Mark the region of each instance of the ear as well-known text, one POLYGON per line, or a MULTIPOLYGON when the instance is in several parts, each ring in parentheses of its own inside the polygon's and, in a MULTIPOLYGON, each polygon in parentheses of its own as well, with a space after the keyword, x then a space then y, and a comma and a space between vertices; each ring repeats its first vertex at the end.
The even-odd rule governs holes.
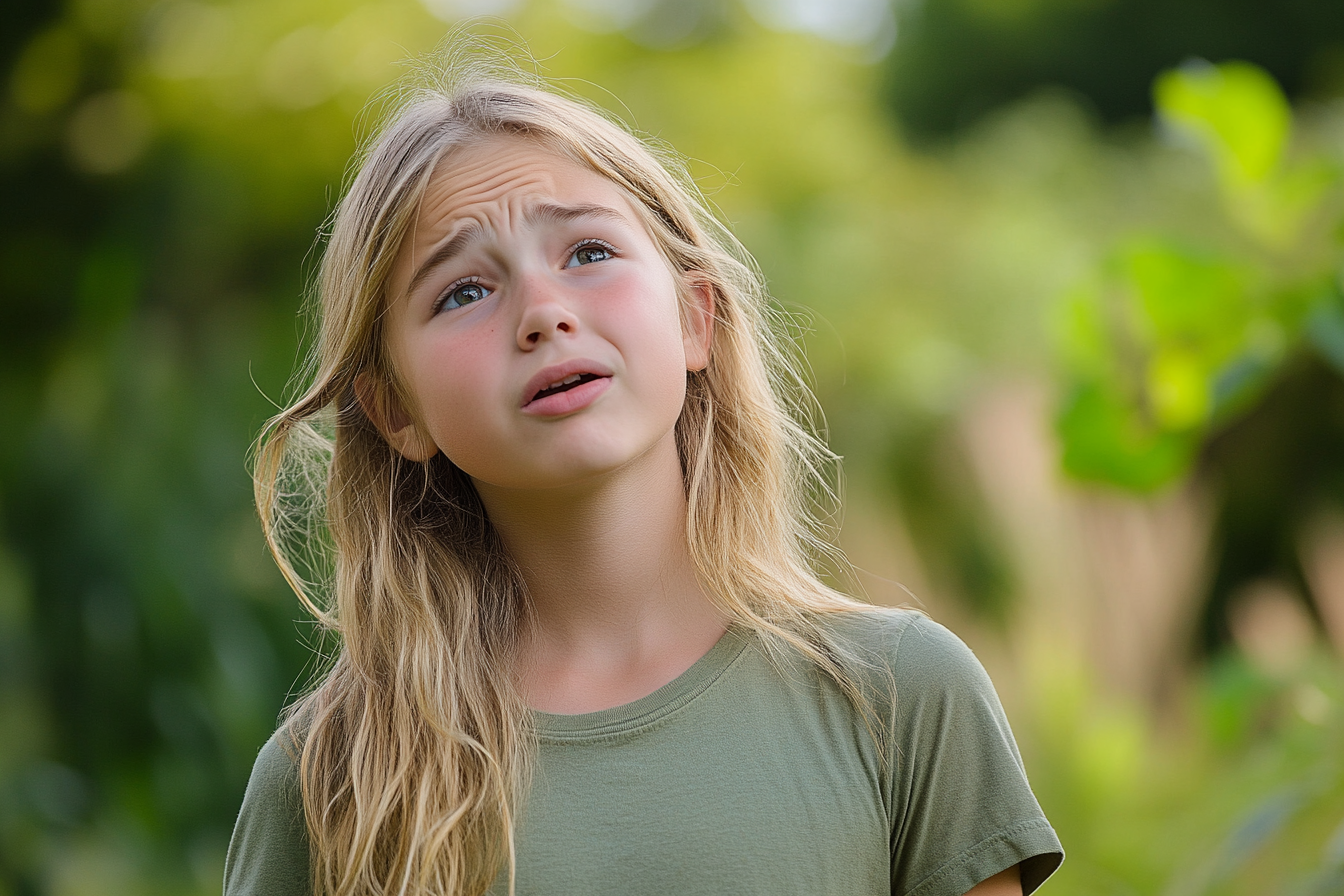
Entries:
POLYGON ((683 310, 683 340, 687 371, 702 371, 709 364, 713 339, 716 291, 711 281, 699 271, 689 271, 684 274, 686 287, 686 299, 683 310))
POLYGON ((415 462, 426 462, 438 452, 437 446, 423 434, 388 386, 378 382, 367 372, 361 372, 355 379, 355 392, 362 409, 392 448, 408 460, 415 462))

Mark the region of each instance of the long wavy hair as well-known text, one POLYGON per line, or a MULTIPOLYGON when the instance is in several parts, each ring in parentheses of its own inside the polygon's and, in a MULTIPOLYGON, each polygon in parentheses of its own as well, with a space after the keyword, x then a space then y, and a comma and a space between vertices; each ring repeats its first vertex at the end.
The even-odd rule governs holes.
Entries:
POLYGON ((410 96, 357 160, 358 169, 334 216, 318 279, 316 342, 293 403, 267 423, 254 448, 255 497, 268 544, 289 584, 338 647, 326 673, 288 712, 311 848, 315 894, 481 894, 506 866, 513 890, 514 820, 526 794, 534 745, 530 712, 518 693, 512 666, 528 603, 526 587, 493 528, 469 478, 440 453, 423 464, 406 460, 386 442, 357 399, 356 379, 377 383, 411 408, 382 333, 393 263, 417 217, 426 186, 451 149, 504 135, 524 139, 606 177, 628 194, 670 267, 713 285, 716 321, 708 367, 688 375, 686 402, 675 429, 687 499, 686 540, 703 588, 728 620, 755 630, 776 657, 795 649, 811 659, 859 706, 865 702, 845 659, 828 641, 822 617, 862 605, 823 584, 814 568, 833 554, 820 511, 831 505, 834 457, 814 434, 815 409, 782 319, 770 306, 762 277, 748 254, 709 210, 681 163, 587 105, 523 78, 461 71, 410 96))

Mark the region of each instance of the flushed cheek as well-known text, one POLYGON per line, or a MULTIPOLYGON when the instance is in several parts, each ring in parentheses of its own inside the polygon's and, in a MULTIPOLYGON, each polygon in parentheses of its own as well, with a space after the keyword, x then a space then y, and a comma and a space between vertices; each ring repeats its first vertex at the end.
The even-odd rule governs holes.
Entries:
POLYGON ((675 405, 678 411, 684 397, 685 385, 685 353, 682 341, 680 320, 675 307, 664 308, 651 299, 643 304, 644 314, 637 319, 632 316, 624 322, 633 329, 625 343, 641 355, 632 366, 639 376, 637 388, 646 401, 665 409, 670 405, 675 405))
POLYGON ((473 454, 480 450, 479 442, 487 437, 492 412, 501 399, 503 388, 490 364, 492 353, 485 351, 481 339, 460 339, 449 345, 424 345, 412 376, 412 388, 419 411, 433 441, 451 459, 457 460, 458 456, 473 454))

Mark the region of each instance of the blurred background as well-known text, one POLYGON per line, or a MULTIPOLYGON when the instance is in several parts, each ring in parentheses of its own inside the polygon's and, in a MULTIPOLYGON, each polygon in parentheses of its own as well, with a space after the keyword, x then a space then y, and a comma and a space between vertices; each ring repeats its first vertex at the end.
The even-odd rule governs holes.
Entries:
POLYGON ((569 0, 8 0, 0 20, 0 895, 217 894, 229 832, 257 749, 312 671, 313 630, 265 554, 250 499, 247 447, 285 390, 308 332, 298 314, 352 150, 379 118, 373 99, 465 16, 493 16, 483 33, 527 42, 542 72, 687 155, 697 181, 757 257, 803 340, 844 473, 845 510, 834 522, 871 601, 920 606, 964 636, 990 669, 1008 707, 1034 784, 1070 855, 1049 894, 1341 894, 1344 888, 1344 17, 1336 0, 569 0))

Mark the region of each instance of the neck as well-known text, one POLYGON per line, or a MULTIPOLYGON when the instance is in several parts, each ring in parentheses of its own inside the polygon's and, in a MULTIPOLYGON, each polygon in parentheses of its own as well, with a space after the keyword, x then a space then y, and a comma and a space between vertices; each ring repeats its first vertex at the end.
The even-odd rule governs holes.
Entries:
POLYGON ((613 474, 567 488, 524 493, 477 485, 490 519, 521 570, 532 602, 522 650, 524 688, 533 706, 551 711, 576 712, 627 702, 661 686, 701 656, 723 632, 724 622, 699 585, 685 536, 686 500, 674 441, 669 435, 642 457, 613 474))

